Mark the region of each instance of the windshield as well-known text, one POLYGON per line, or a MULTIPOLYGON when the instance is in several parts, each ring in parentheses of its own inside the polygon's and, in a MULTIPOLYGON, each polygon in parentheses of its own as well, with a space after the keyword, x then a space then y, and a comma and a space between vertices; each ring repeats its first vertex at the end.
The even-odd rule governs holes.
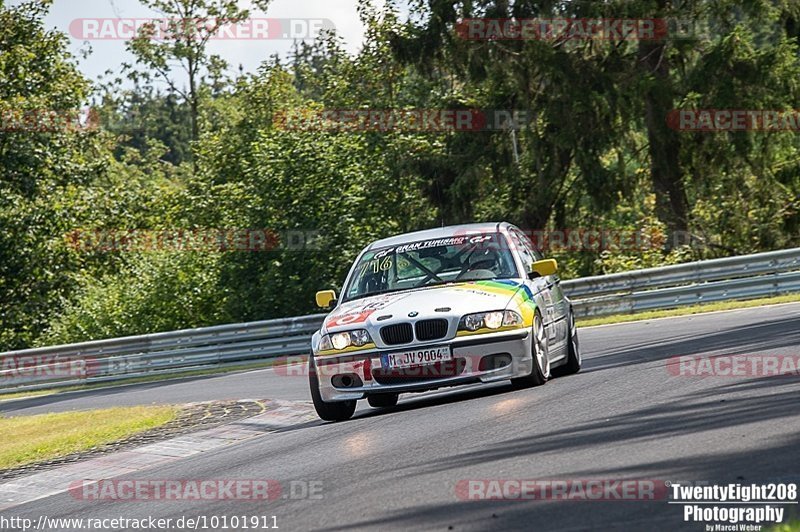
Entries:
POLYGON ((377 294, 456 282, 513 278, 518 276, 513 257, 501 235, 497 233, 459 236, 414 242, 369 251, 360 258, 350 282, 345 291, 345 301, 377 294))

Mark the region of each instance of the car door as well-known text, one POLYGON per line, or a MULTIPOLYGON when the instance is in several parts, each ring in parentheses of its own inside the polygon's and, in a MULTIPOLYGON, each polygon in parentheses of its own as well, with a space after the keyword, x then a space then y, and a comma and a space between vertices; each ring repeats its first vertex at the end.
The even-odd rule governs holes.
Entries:
MULTIPOLYGON (((569 303, 561 287, 558 272, 556 274, 542 278, 544 282, 543 296, 546 300, 550 333, 548 340, 553 351, 559 351, 566 347, 568 334, 568 322, 567 317, 569 310, 569 303)), ((531 257, 533 262, 545 259, 543 254, 536 248, 525 234, 516 229, 511 229, 521 243, 524 250, 524 256, 531 257)))
MULTIPOLYGON (((545 305, 541 311, 544 324, 548 338, 548 344, 552 346, 553 342, 557 342, 557 332, 555 324, 555 317, 556 311, 551 293, 550 283, 547 277, 539 277, 532 279, 527 278, 523 281, 531 290, 532 294, 539 294, 544 301, 545 305)), ((519 231, 514 229, 509 229, 509 235, 514 246, 523 263, 526 273, 530 270, 530 265, 539 260, 534 253, 532 248, 526 241, 523 234, 519 231)))

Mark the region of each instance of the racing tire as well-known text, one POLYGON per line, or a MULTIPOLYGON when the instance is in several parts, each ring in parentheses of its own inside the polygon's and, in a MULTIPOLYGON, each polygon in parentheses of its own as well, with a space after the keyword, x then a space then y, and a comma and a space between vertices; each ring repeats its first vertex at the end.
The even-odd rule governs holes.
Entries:
POLYGON ((547 341, 547 335, 539 312, 537 311, 534 317, 532 354, 533 358, 532 370, 530 374, 526 376, 511 379, 512 384, 517 387, 522 388, 544 385, 550 376, 550 368, 549 353, 547 341))
POLYGON ((580 352, 580 348, 577 329, 574 318, 574 313, 570 309, 569 320, 569 339, 567 361, 564 365, 554 368, 552 372, 554 376, 564 376, 577 373, 581 370, 582 358, 580 352))
POLYGON ((313 404, 317 414, 323 421, 343 421, 351 418, 355 411, 357 400, 352 400, 337 402, 326 402, 322 399, 319 388, 319 381, 316 373, 316 369, 311 361, 309 361, 309 383, 313 404))
POLYGON ((383 394, 371 395, 367 397, 369 405, 375 408, 388 408, 396 406, 398 402, 399 398, 399 394, 395 393, 391 393, 387 394, 383 394))

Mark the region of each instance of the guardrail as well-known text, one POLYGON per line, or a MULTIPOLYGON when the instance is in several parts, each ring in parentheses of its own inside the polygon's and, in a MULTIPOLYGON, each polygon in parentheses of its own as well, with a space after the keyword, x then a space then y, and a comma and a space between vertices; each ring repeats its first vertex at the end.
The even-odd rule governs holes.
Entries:
MULTIPOLYGON (((0 393, 88 383, 109 382, 133 378, 222 367, 234 367, 281 356, 308 354, 311 334, 320 327, 324 314, 168 332, 11 352, 0 353, 0 393)), ((566 281, 561 284, 572 300, 576 315, 583 317, 672 308, 699 303, 773 296, 800 291, 800 248, 683 264, 566 281)))
POLYGON ((239 366, 280 356, 308 354, 310 345, 310 336, 320 327, 324 314, 310 316, 225 325, 87 342, 75 344, 0 353, 0 392, 19 390, 33 390, 51 387, 114 381, 133 378, 215 368, 222 366, 239 366))
POLYGON ((646 311, 671 308, 702 303, 775 296, 800 291, 800 247, 786 250, 687 263, 566 281, 561 284, 572 300, 576 315, 582 317, 646 311))

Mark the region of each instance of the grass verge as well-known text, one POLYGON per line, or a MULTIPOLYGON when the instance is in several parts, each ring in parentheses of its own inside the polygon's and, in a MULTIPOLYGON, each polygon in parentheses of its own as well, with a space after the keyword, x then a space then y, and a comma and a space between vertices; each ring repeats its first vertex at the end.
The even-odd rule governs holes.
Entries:
POLYGON ((174 419, 178 412, 178 408, 171 406, 140 406, 76 412, 68 412, 4 418, 0 418, 0 469, 14 468, 30 463, 51 459, 116 441, 137 433, 160 426, 174 419))
POLYGON ((767 305, 796 302, 800 302, 800 294, 790 294, 782 296, 741 301, 730 301, 688 306, 676 309, 652 311, 633 314, 623 314, 590 318, 580 318, 576 320, 576 326, 583 327, 627 322, 666 317, 691 315, 724 310, 732 310, 767 305))
POLYGON ((283 360, 278 359, 270 361, 237 366, 216 368, 142 377, 138 377, 112 382, 104 382, 80 385, 64 386, 38 390, 0 393, 0 402, 15 399, 43 396, 70 391, 80 391, 119 386, 129 384, 147 383, 191 377, 205 376, 262 369, 282 364, 283 360))

